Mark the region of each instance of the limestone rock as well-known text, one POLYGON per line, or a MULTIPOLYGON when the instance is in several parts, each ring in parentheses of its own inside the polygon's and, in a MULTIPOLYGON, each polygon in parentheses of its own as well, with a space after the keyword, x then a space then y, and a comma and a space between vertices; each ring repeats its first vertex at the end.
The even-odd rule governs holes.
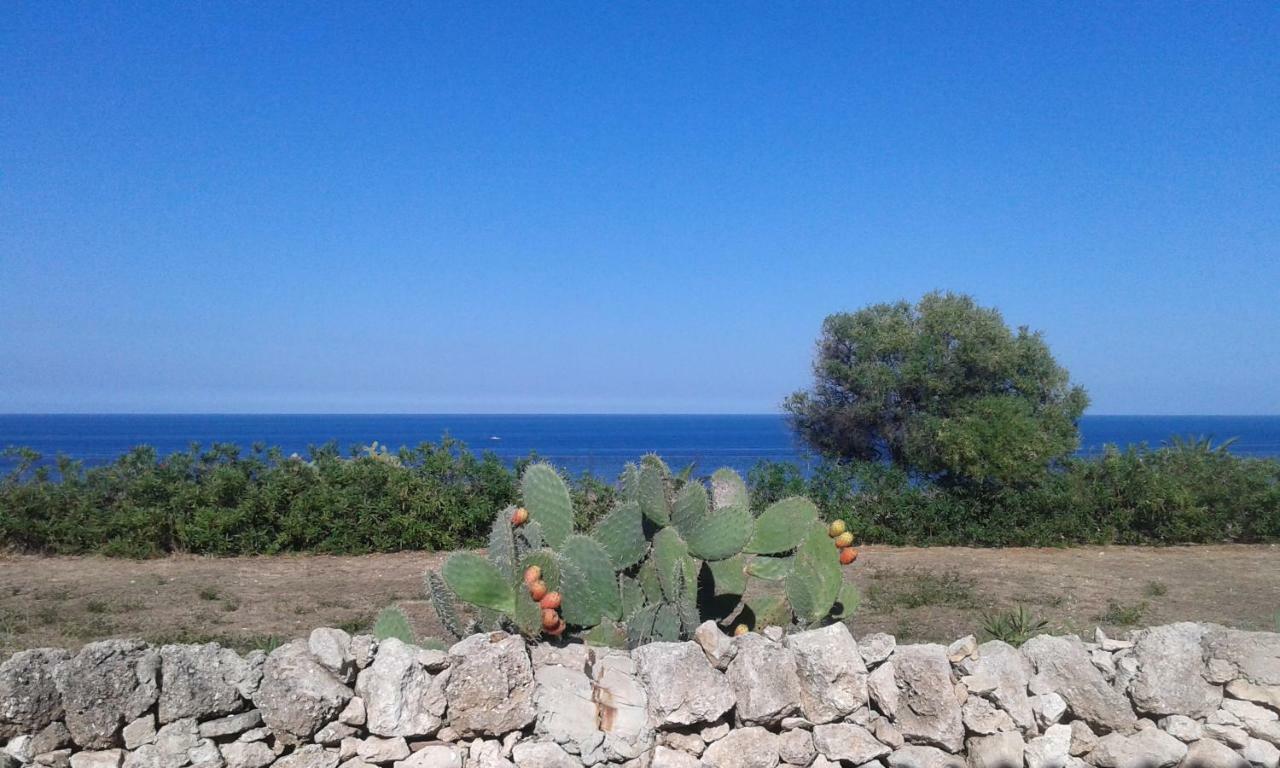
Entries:
POLYGON ((201 738, 220 738, 239 734, 261 725, 262 719, 260 711, 255 710, 244 712, 200 723, 198 728, 201 738))
MULTIPOLYGON (((561 647, 538 645, 533 648, 533 661, 537 718, 535 732, 580 755, 584 764, 591 765, 603 761, 621 761, 638 757, 650 749, 654 733, 649 729, 646 692, 636 675, 634 662, 626 652, 576 645, 561 647)), ((697 743, 701 752, 702 738, 690 735, 697 743)))
POLYGON ((1070 723, 1071 734, 1069 752, 1073 756, 1079 756, 1087 754, 1095 748, 1098 741, 1098 738, 1084 721, 1075 720, 1070 723))
POLYGON ((1067 710, 1067 705, 1065 700, 1055 692, 1044 693, 1031 698, 1032 710, 1037 724, 1044 728, 1060 722, 1067 710))
POLYGON ((887 718, 877 718, 871 725, 871 731, 879 741, 883 743, 891 749, 896 749, 904 745, 905 740, 900 731, 887 718))
POLYGON ((712 668, 700 646, 692 642, 677 643, 658 642, 645 645, 631 651, 639 676, 645 688, 651 720, 658 727, 683 726, 714 722, 735 705, 734 693, 724 675, 712 668))
POLYGON ((697 627, 694 633, 693 639, 703 650, 712 666, 723 671, 732 660, 738 648, 713 620, 708 620, 697 627))
POLYGON ((792 729, 781 732, 778 742, 778 749, 780 760, 791 765, 806 766, 812 761, 817 752, 814 743, 814 736, 809 731, 802 729, 792 729))
POLYGON ((836 623, 824 628, 797 633, 788 637, 785 644, 793 652, 799 681, 801 710, 805 718, 814 723, 832 722, 868 705, 867 670, 857 643, 844 623, 836 623))
POLYGON ((966 747, 969 768, 1010 768, 1022 766, 1025 744, 1022 734, 1015 731, 983 736, 972 737, 966 740, 966 747))
POLYGON ((76 744, 85 749, 103 749, 119 744, 121 728, 127 723, 137 718, 155 704, 158 694, 159 655, 143 643, 129 640, 106 640, 85 645, 74 657, 59 664, 54 673, 56 686, 61 696, 67 726, 76 744))
POLYGON ((132 750, 145 744, 153 743, 157 734, 155 715, 148 713, 134 720, 124 727, 122 731, 122 737, 125 748, 132 750))
POLYGON ((1019 651, 1010 644, 997 640, 992 640, 979 645, 976 658, 963 661, 957 666, 969 676, 979 678, 977 688, 969 688, 975 692, 980 692, 1008 714, 1018 728, 1024 731, 1033 731, 1035 727, 1033 712, 1027 692, 1028 683, 1033 673, 1032 665, 1019 651))
POLYGON ((1177 765, 1187 753, 1187 745, 1155 727, 1127 736, 1117 733, 1108 734, 1100 739, 1098 744, 1090 755, 1091 761, 1102 768, 1161 768, 1177 765))
POLYGON ((890 718, 896 717, 898 705, 898 693, 894 663, 890 661, 884 663, 877 667, 868 675, 867 684, 870 700, 882 714, 890 718))
POLYGON ((1219 742, 1207 739, 1203 739, 1189 744, 1187 752, 1181 764, 1187 768, 1249 768, 1249 763, 1232 749, 1219 742))
POLYGON ((947 648, 947 656, 949 661, 954 664, 968 658, 976 658, 978 653, 978 644, 975 635, 969 635, 950 644, 947 648))
POLYGON ((698 768, 701 764, 697 758, 686 752, 670 748, 659 744, 654 751, 650 768, 698 768))
POLYGON ((274 762, 275 756, 271 749, 263 741, 243 742, 236 742, 221 745, 219 749, 228 768, 264 768, 274 762))
POLYGON ((1166 732, 1185 743, 1189 743, 1201 739, 1203 732, 1201 724, 1194 720, 1183 715, 1171 715, 1160 720, 1159 727, 1166 732))
POLYGON ((1280 722, 1273 720, 1265 720, 1245 719, 1243 727, 1250 736, 1267 742, 1273 745, 1280 746, 1280 722))
POLYGON ((367 730, 377 736, 414 738, 433 735, 440 728, 447 705, 444 687, 451 671, 433 675, 426 666, 431 659, 425 651, 394 638, 389 638, 381 642, 373 662, 359 673, 354 691, 364 703, 367 730))
POLYGON ((372 663, 378 646, 378 640, 372 635, 363 634, 352 637, 350 648, 353 661, 358 669, 364 669, 372 663))
POLYGON ((934 747, 915 745, 908 745, 900 748, 891 753, 886 759, 889 768, 965 768, 965 760, 934 747))
POLYGON ((1248 743, 1240 749, 1240 753, 1249 763, 1258 768, 1277 768, 1280 764, 1280 749, 1270 743, 1257 739, 1250 739, 1248 743))
POLYGON ((773 768, 779 763, 778 736, 761 727, 744 727, 732 730, 728 735, 710 745, 703 754, 702 764, 711 768, 773 768))
POLYGON ((165 645, 160 650, 162 684, 159 697, 158 716, 161 724, 188 717, 207 718, 230 714, 243 708, 245 702, 240 690, 257 683, 252 680, 257 671, 234 651, 211 643, 203 645, 165 645))
POLYGON ((795 656, 792 651, 758 633, 750 633, 733 639, 737 651, 725 674, 734 694, 737 705, 735 712, 737 723, 745 725, 777 725, 782 718, 799 714, 800 686, 795 656))
POLYGON ((989 701, 981 697, 973 696, 968 699, 962 707, 962 718, 965 726, 972 733, 980 735, 988 735, 1002 732, 1018 730, 1011 717, 1005 712, 997 708, 989 701))
POLYGON ((193 768, 225 768, 225 762, 222 758, 216 743, 211 739, 200 739, 195 746, 188 750, 188 758, 193 768))
POLYGON ((1125 730, 1133 725, 1136 717, 1127 699, 1111 687, 1090 661, 1079 639, 1074 637, 1061 638, 1042 635, 1028 640, 1020 650, 1031 661, 1036 673, 1034 683, 1045 692, 1050 691, 1058 693, 1067 703, 1075 717, 1084 720, 1092 726, 1107 731, 1125 730))
POLYGON ((890 754, 890 748, 879 741, 868 731, 860 726, 844 723, 817 725, 813 732, 813 743, 818 752, 830 760, 860 765, 890 754))
POLYGON ((1234 748, 1240 749, 1247 745, 1251 738, 1245 730, 1239 726, 1210 724, 1206 723, 1202 728, 1204 737, 1225 743, 1234 748))
POLYGON ((662 734, 661 744, 672 749, 677 749, 696 757, 701 755, 707 746, 699 734, 670 731, 662 734))
POLYGON ((1222 698, 1222 689, 1205 680, 1206 668, 1200 648, 1205 627, 1198 624, 1183 622, 1144 630, 1138 634, 1134 649, 1139 671, 1129 684, 1129 692, 1135 706, 1140 711, 1154 715, 1180 714, 1195 718, 1203 718, 1215 711, 1222 698))
POLYGON ((1047 728, 1043 734, 1028 741, 1024 749, 1024 757, 1027 768, 1064 768, 1070 756, 1072 733, 1070 726, 1058 724, 1047 728))
POLYGON ((336 746, 345 740, 354 737, 358 731, 353 727, 336 721, 326 724, 310 738, 314 742, 326 746, 336 746))
POLYGON ((872 668, 889 659, 896 647, 896 639, 891 635, 884 633, 873 633, 862 638, 858 643, 858 648, 864 662, 868 669, 872 668))
POLYGON ((300 640, 276 648, 266 659, 261 682, 252 700, 261 712, 262 719, 282 744, 296 744, 308 738, 337 715, 351 698, 353 691, 312 657, 306 645, 300 640))
POLYGON ((950 663, 942 646, 931 644, 898 646, 894 656, 894 674, 898 693, 897 712, 895 723, 908 743, 937 746, 954 753, 963 747, 964 730, 960 705, 954 696, 950 663))
POLYGON ((1260 685, 1244 679, 1236 679, 1227 684, 1225 692, 1236 698, 1261 703, 1280 710, 1280 685, 1260 685))
POLYGON ((41 768, 70 768, 70 757, 73 752, 69 749, 61 749, 35 756, 33 763, 41 768))
POLYGON ((533 723, 535 718, 533 669, 523 637, 502 633, 473 635, 450 648, 451 670, 445 689, 450 725, 463 736, 482 735, 500 736, 533 723))
POLYGON ((495 740, 477 739, 472 742, 466 764, 472 768, 514 768, 514 763, 504 756, 501 743, 495 740))
POLYGON ((356 665, 352 651, 352 639, 348 632, 335 628, 317 628, 312 631, 308 639, 309 650, 318 663, 333 673, 342 681, 349 684, 352 680, 356 665))
POLYGON ((55 751, 72 746, 73 742, 72 736, 65 724, 59 720, 46 726, 33 735, 24 735, 11 740, 6 750, 21 762, 25 763, 33 761, 37 755, 55 751))
POLYGON ((0 742, 18 735, 38 732, 63 717, 63 706, 55 681, 54 671, 57 666, 72 657, 67 651, 50 648, 40 648, 16 653, 0 664, 0 742))
POLYGON ((356 755, 361 759, 369 763, 379 764, 403 760, 411 754, 407 741, 402 737, 385 738, 374 736, 370 736, 358 742, 356 746, 356 755))
POLYGON ((337 768, 339 760, 337 752, 312 744, 301 746, 293 752, 278 759, 273 768, 337 768))
POLYGON ((338 715, 339 722, 354 726, 362 726, 366 724, 367 714, 363 699, 355 695, 338 715))
POLYGON ((1280 686, 1280 633, 1234 630, 1210 625, 1205 632, 1203 643, 1205 658, 1218 659, 1228 662, 1235 666, 1239 676, 1248 682, 1260 686, 1280 686))
POLYGON ((96 751, 84 751, 71 754, 69 760, 70 768, 119 768, 123 760, 123 752, 119 749, 96 751))
MULTIPOLYGON (((580 768, 580 763, 559 746, 549 742, 522 742, 514 746, 513 759, 518 768, 580 768)), ((460 768, 460 766, 424 766, 420 768, 460 768)))

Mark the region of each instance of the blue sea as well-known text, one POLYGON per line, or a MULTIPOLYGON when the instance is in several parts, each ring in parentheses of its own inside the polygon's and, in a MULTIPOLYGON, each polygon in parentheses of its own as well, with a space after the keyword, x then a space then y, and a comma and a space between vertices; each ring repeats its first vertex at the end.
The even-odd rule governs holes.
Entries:
MULTIPOLYGON (((744 472, 760 460, 792 460, 806 466, 812 462, 796 442, 783 417, 775 415, 0 415, 0 446, 26 446, 50 458, 63 453, 90 466, 109 462, 135 445, 152 445, 162 454, 186 450, 190 444, 234 443, 248 449, 255 441, 305 455, 309 446, 335 441, 343 451, 375 441, 393 447, 438 441, 444 433, 460 440, 476 452, 491 451, 508 462, 535 452, 575 475, 587 471, 608 478, 616 477, 624 463, 655 451, 677 468, 693 462, 702 473, 726 465, 744 472)), ((1157 447, 1174 435, 1211 435, 1215 443, 1235 436, 1231 451, 1242 456, 1280 456, 1280 416, 1085 416, 1081 421, 1082 455, 1098 454, 1106 444, 1146 443, 1157 447)))

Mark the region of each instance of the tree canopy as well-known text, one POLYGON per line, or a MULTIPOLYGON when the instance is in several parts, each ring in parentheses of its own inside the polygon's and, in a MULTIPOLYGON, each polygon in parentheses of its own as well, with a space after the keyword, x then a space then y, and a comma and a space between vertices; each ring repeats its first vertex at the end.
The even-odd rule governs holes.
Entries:
POLYGON ((1078 446, 1077 421, 1089 403, 1084 388, 1070 384, 1068 371, 1056 362, 1040 334, 1023 327, 1011 331, 997 310, 980 306, 968 295, 934 292, 913 305, 905 301, 870 306, 855 312, 829 315, 824 321, 815 359, 813 389, 791 394, 783 404, 801 438, 818 453, 829 458, 889 461, 913 473, 951 484, 1014 484, 1030 481, 1078 446))

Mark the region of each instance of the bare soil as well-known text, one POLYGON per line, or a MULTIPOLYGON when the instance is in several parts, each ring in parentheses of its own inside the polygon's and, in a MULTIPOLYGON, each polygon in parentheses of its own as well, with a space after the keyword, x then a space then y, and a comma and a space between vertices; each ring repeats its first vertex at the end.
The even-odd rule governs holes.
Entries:
MULTIPOLYGON (((380 608, 396 603, 406 610, 420 636, 443 636, 443 631, 422 592, 422 571, 441 565, 444 553, 399 553, 351 557, 283 556, 237 558, 174 557, 145 561, 84 557, 0 556, 0 649, 7 651, 46 645, 69 647, 108 637, 139 637, 155 642, 220 642, 242 649, 273 646, 319 626, 340 626, 352 631, 365 631, 380 608)), ((981 635, 985 618, 1021 606, 1056 632, 1090 633, 1097 624, 1110 630, 1182 620, 1211 621, 1238 628, 1280 630, 1280 545, 1224 545, 1162 548, 1112 547, 983 549, 866 547, 848 573, 863 591, 863 607, 850 623, 856 635, 885 630, 906 641, 948 641, 972 632, 981 635)))

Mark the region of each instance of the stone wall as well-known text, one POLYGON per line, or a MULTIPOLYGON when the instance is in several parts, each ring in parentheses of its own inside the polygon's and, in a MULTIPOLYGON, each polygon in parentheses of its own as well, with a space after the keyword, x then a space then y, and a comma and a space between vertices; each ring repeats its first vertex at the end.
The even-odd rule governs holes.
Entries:
POLYGON ((150 645, 116 639, 88 645, 75 654, 49 648, 20 652, 0 666, 0 768, 393 768, 568 768, 611 764, 633 768, 827 768, 863 766, 901 768, 976 767, 1278 766, 1280 753, 1280 635, 1188 623, 1149 628, 1124 639, 1039 636, 1017 649, 1000 641, 897 645, 890 635, 871 635, 856 641, 843 624, 785 636, 777 629, 730 639, 708 622, 691 642, 650 644, 630 652, 575 645, 531 645, 505 634, 475 635, 439 652, 326 628, 268 653, 241 655, 215 645, 150 645))

